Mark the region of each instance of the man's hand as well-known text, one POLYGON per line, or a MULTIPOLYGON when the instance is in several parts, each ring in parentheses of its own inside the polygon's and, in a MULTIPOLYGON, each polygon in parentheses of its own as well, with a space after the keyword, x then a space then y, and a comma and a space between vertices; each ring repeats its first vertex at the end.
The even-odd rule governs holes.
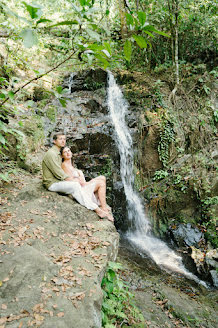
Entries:
POLYGON ((64 180, 67 181, 77 182, 82 186, 83 186, 87 183, 86 182, 82 177, 75 178, 73 177, 69 177, 64 180))

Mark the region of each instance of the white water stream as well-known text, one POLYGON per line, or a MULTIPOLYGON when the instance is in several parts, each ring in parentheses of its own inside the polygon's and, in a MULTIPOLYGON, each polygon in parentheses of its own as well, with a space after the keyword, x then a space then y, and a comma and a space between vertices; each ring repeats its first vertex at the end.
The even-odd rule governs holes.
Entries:
POLYGON ((120 171, 128 206, 128 218, 130 222, 131 229, 126 233, 126 237, 134 247, 137 247, 141 253, 145 253, 151 257, 158 265, 168 271, 168 270, 180 273, 193 280, 206 286, 206 284, 198 279, 195 275, 186 270, 182 262, 182 258, 171 249, 161 240, 152 236, 151 230, 148 217, 146 216, 144 207, 138 194, 134 190, 133 159, 133 142, 128 128, 125 121, 125 116, 128 110, 128 104, 123 95, 112 74, 113 73, 108 72, 108 94, 107 103, 114 129, 114 138, 120 154, 120 171))

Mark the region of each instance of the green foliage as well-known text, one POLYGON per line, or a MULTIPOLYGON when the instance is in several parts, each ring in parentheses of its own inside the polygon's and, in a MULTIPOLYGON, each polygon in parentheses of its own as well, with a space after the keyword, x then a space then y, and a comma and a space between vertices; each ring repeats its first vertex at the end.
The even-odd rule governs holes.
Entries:
POLYGON ((209 197, 203 200, 202 201, 203 206, 207 207, 211 205, 218 205, 218 196, 213 196, 215 197, 209 197))
POLYGON ((10 183, 14 181, 15 176, 17 176, 19 170, 16 164, 16 162, 12 161, 8 161, 8 158, 3 154, 1 154, 0 169, 0 185, 4 183, 10 183))
POLYGON ((129 63, 131 59, 132 50, 132 46, 130 41, 128 40, 126 40, 124 46, 124 54, 125 58, 129 63))
POLYGON ((214 119, 215 122, 218 123, 218 110, 215 110, 213 115, 214 119))
POLYGON ((164 167, 167 167, 169 159, 169 148, 175 137, 175 133, 173 129, 173 126, 171 122, 167 120, 165 120, 164 122, 163 120, 163 125, 161 130, 160 133, 160 141, 158 145, 158 149, 159 157, 164 167))
POLYGON ((163 170, 159 170, 155 172, 153 179, 155 181, 159 180, 164 179, 164 178, 169 176, 169 173, 167 171, 163 170))
POLYGON ((212 197, 208 197, 204 199, 201 201, 203 218, 202 219, 202 223, 204 226, 206 239, 211 243, 213 247, 217 248, 218 246, 217 226, 217 214, 216 216, 218 205, 218 196, 214 196, 212 197))
POLYGON ((51 122, 55 122, 56 118, 57 110, 55 106, 50 105, 50 107, 49 105, 46 111, 46 115, 49 119, 51 122))
POLYGON ((100 172, 101 175, 105 175, 104 176, 109 178, 110 176, 111 178, 112 172, 112 159, 110 158, 106 158, 105 163, 100 172))
POLYGON ((133 302, 133 294, 129 290, 127 284, 118 276, 117 270, 122 268, 120 264, 113 262, 109 262, 108 267, 101 284, 103 290, 104 298, 102 306, 102 326, 106 328, 116 327, 124 322, 132 326, 145 320, 140 312, 135 306, 133 302))
POLYGON ((25 136, 24 135, 22 132, 15 128, 9 127, 8 124, 6 124, 0 120, 0 154, 2 153, 4 149, 7 150, 9 145, 10 145, 7 139, 11 136, 15 136, 17 139, 21 139, 25 136))
POLYGON ((184 181, 184 177, 179 174, 177 174, 174 176, 173 183, 174 185, 178 187, 179 187, 179 189, 183 192, 185 192, 187 188, 187 185, 185 179, 184 181))
POLYGON ((154 38, 154 33, 167 37, 169 37, 169 35, 163 32, 158 30, 147 22, 147 16, 145 12, 141 11, 135 11, 137 12, 131 14, 129 13, 125 13, 126 17, 126 22, 129 30, 131 34, 131 38, 127 39, 124 44, 124 56, 127 61, 130 62, 132 54, 132 49, 135 41, 138 46, 142 49, 146 49, 149 44, 150 48, 151 46, 150 38, 154 38))

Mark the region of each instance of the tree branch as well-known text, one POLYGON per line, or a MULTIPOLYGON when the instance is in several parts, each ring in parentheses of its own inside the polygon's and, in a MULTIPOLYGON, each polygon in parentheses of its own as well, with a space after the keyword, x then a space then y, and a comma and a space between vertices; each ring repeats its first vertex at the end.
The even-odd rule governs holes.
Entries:
MULTIPOLYGON (((54 67, 50 69, 46 72, 30 80, 23 85, 14 92, 13 91, 14 95, 20 91, 20 90, 24 88, 28 85, 34 81, 39 80, 39 79, 53 71, 59 67, 74 56, 77 51, 75 50, 74 49, 73 53, 69 54, 71 55, 69 56, 64 60, 58 64, 54 67)), ((9 100, 9 97, 7 97, 4 101, 0 103, 0 107, 4 104, 9 100)))

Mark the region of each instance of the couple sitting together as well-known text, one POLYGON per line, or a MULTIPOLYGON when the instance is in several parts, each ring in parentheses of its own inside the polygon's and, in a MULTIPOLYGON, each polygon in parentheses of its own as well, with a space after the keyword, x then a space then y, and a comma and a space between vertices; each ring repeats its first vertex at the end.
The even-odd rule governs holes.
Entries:
POLYGON ((96 212, 100 218, 107 218, 108 220, 113 222, 114 220, 109 207, 106 202, 106 178, 102 176, 97 177, 87 182, 86 181, 82 171, 75 168, 72 159, 72 153, 69 147, 66 146, 66 136, 62 133, 56 133, 53 137, 54 146, 48 150, 44 157, 42 164, 43 178, 43 184, 49 191, 60 192, 68 195, 72 195, 79 203, 87 208, 96 212))

